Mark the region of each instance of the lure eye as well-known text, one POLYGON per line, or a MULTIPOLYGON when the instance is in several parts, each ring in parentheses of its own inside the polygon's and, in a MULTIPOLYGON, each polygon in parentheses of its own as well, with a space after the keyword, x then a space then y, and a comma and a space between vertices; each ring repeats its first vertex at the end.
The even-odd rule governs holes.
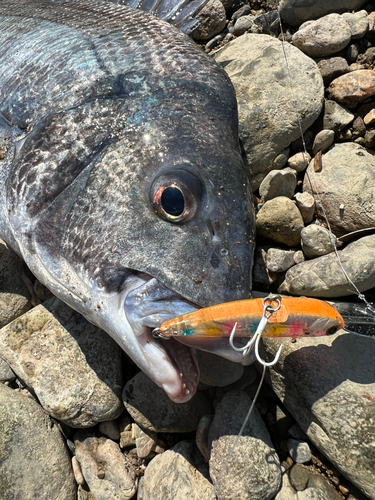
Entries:
POLYGON ((187 222, 195 217, 199 211, 201 204, 203 193, 202 183, 196 176, 189 172, 181 169, 182 170, 173 170, 162 174, 155 179, 150 190, 150 201, 157 215, 161 218, 170 222, 177 223, 187 222))
POLYGON ((326 335, 331 335, 335 334, 338 330, 338 328, 336 327, 332 327, 330 328, 326 331, 326 335))

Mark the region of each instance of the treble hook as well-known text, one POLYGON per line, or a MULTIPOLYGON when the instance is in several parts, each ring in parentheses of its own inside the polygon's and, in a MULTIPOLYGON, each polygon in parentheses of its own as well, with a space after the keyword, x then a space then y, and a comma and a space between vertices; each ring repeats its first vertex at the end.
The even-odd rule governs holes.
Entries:
POLYGON ((245 358, 254 344, 254 351, 257 361, 261 364, 266 367, 274 366, 279 360, 281 354, 282 344, 279 348, 274 359, 270 362, 266 362, 260 357, 259 350, 259 344, 261 336, 267 324, 268 320, 272 314, 280 309, 281 305, 281 299, 279 295, 271 295, 262 300, 263 310, 262 317, 254 335, 246 345, 242 347, 236 347, 234 344, 234 337, 237 325, 236 322, 229 337, 229 344, 235 351, 243 353, 243 357, 245 358), (277 301, 277 308, 272 307, 272 301, 277 301))

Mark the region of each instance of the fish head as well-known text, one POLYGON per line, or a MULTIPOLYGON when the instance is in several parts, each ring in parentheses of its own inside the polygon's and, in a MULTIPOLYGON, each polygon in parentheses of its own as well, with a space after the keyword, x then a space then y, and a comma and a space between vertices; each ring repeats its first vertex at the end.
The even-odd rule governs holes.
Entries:
POLYGON ((7 187, 10 219, 20 252, 33 272, 56 295, 112 336, 141 369, 176 401, 187 401, 194 393, 200 378, 193 350, 173 340, 167 343, 152 337, 151 330, 165 320, 196 308, 222 302, 248 298, 251 288, 251 271, 254 243, 254 214, 250 184, 241 153, 237 133, 236 103, 233 88, 222 74, 221 81, 209 88, 187 81, 169 86, 155 81, 154 92, 128 98, 123 95, 92 99, 68 110, 51 115, 32 128, 19 145, 14 159, 12 180, 7 187))

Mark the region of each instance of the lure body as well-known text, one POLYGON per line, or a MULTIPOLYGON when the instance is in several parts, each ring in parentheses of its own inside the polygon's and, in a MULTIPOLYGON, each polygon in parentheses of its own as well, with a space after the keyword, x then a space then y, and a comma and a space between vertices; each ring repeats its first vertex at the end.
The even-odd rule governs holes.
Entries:
MULTIPOLYGON (((158 330, 159 335, 165 338, 178 336, 211 338, 220 337, 229 337, 236 324, 235 337, 252 337, 263 315, 263 299, 249 299, 240 301, 231 302, 200 309, 194 312, 183 315, 163 323, 158 330)), ((270 300, 270 305, 275 311, 269 316, 267 324, 262 335, 266 337, 300 337, 307 336, 311 337, 329 335, 344 327, 344 321, 341 315, 329 304, 321 300, 308 298, 281 297, 280 302, 280 308, 276 310, 279 304, 276 300, 270 300)))

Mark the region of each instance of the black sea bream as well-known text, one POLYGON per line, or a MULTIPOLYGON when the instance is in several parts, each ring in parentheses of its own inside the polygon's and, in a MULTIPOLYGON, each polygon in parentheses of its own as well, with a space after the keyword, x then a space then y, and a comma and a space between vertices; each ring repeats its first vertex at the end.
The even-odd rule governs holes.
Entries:
MULTIPOLYGON (((179 30, 146 13, 110 3, 84 1, 0 0, 0 140, 6 158, 0 161, 0 235, 25 261, 31 270, 53 293, 111 335, 140 368, 176 401, 186 401, 194 394, 199 376, 193 350, 173 340, 166 342, 152 338, 151 329, 167 319, 201 306, 249 297, 254 223, 251 191, 238 144, 236 100, 232 86, 224 71, 179 30)), ((219 344, 198 346, 231 357, 229 348, 219 344)))

